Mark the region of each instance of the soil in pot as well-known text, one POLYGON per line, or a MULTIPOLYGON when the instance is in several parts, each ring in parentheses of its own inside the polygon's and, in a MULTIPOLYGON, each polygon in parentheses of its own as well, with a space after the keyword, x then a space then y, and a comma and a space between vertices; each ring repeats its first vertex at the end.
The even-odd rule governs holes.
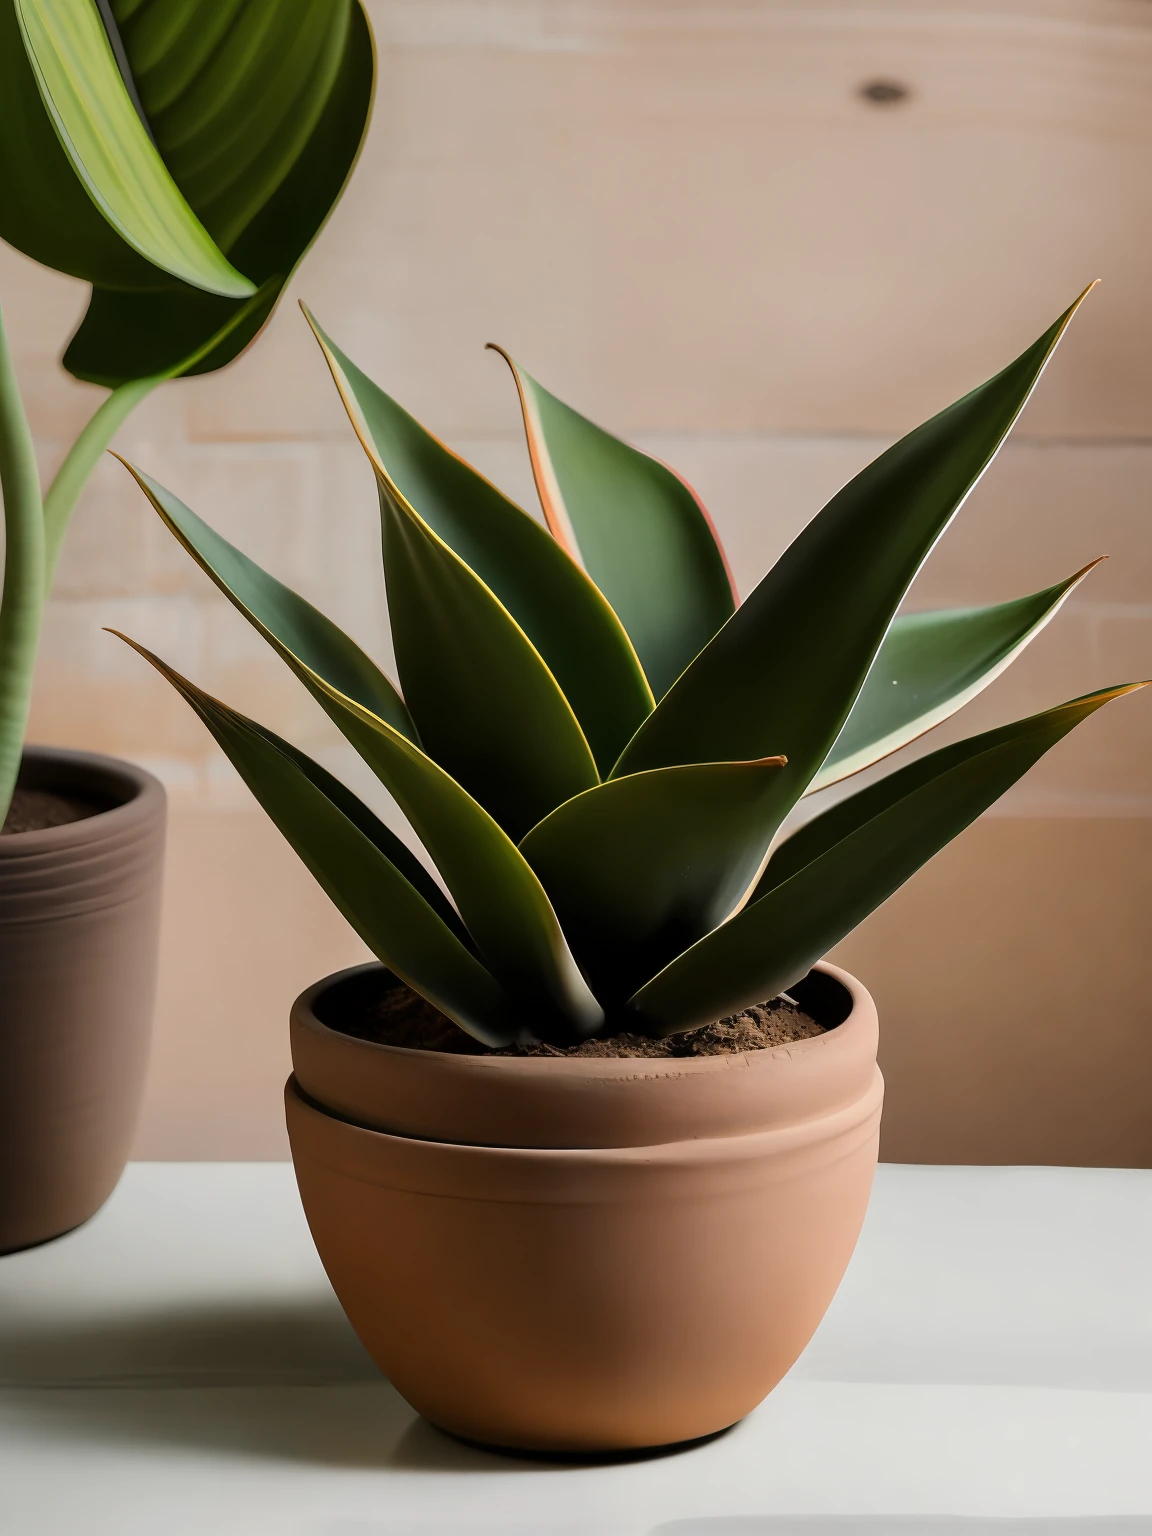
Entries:
POLYGON ((592 1039, 567 1048, 536 1042, 493 1051, 479 1044, 410 987, 394 984, 363 990, 325 1023, 338 1032, 377 1044, 455 1054, 598 1058, 618 1057, 667 1058, 735 1054, 789 1044, 824 1033, 826 1028, 788 999, 777 998, 693 1030, 659 1040, 631 1033, 592 1039))
POLYGON ((13 835, 61 826, 83 820, 112 808, 114 802, 59 792, 51 790, 16 787, 8 813, 0 830, 0 835, 13 835))

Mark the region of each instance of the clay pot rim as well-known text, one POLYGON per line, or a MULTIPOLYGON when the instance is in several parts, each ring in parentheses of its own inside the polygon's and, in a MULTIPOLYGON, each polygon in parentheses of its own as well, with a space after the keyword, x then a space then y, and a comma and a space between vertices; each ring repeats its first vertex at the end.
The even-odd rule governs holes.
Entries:
POLYGON ((677 1077, 746 1069, 760 1063, 778 1062, 783 1057, 810 1056, 867 1027, 876 1007, 863 984, 849 972, 822 959, 811 968, 835 980, 847 992, 851 1005, 842 1021, 826 1029, 822 1034, 752 1051, 724 1053, 695 1057, 531 1057, 443 1052, 383 1044, 343 1033, 324 1024, 315 1013, 314 1004, 324 992, 355 976, 387 967, 375 960, 335 972, 311 985, 296 998, 291 1009, 291 1024, 321 1037, 352 1043, 353 1047, 405 1060, 418 1060, 440 1070, 463 1073, 502 1071, 518 1076, 569 1076, 574 1078, 677 1077))
POLYGON ((97 779, 104 793, 125 793, 123 801, 82 819, 57 826, 8 834, 0 838, 0 858, 44 852, 103 839, 147 819, 164 806, 167 797, 163 784, 154 774, 134 763, 105 754, 75 749, 25 745, 19 781, 21 787, 38 787, 86 793, 97 779), (27 766, 45 767, 49 772, 42 781, 37 771, 32 784, 25 783, 27 766))
MULTIPOLYGON (((852 1147, 880 1117, 885 1085, 879 1068, 873 1064, 866 1090, 855 1099, 790 1123, 730 1135, 681 1137, 676 1140, 615 1147, 540 1147, 456 1142, 377 1129, 360 1124, 309 1098, 292 1073, 284 1086, 286 1111, 313 1122, 329 1142, 326 1156, 313 1147, 311 1157, 333 1171, 370 1182, 390 1182, 365 1172, 364 1156, 373 1162, 379 1154, 409 1158, 406 1173, 393 1187, 412 1188, 411 1179, 453 1175, 455 1169, 487 1170, 490 1177, 540 1174, 547 1178, 569 1171, 619 1175, 628 1171, 644 1179, 716 1166, 732 1167, 781 1160, 781 1174, 789 1173, 783 1162, 791 1154, 810 1152, 846 1136, 852 1147)), ((553 1188, 545 1201, 566 1203, 563 1192, 553 1188)), ((834 1161, 845 1153, 838 1144, 830 1155, 834 1161)), ((483 1199, 501 1199, 500 1194, 486 1189, 483 1199)))

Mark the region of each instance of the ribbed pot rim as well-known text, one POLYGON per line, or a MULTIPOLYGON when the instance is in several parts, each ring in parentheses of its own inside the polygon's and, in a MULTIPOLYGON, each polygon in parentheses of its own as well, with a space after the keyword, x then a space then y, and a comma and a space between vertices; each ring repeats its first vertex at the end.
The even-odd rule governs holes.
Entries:
POLYGON ((123 795, 123 800, 89 816, 58 826, 0 836, 0 858, 13 858, 65 849, 114 835, 154 816, 165 807, 166 795, 160 779, 139 765, 101 753, 66 748, 25 746, 18 785, 84 794, 94 791, 109 796, 123 795))
MULTIPOLYGON (((864 1135, 879 1117, 885 1084, 878 1067, 873 1064, 865 1090, 852 1100, 794 1122, 733 1135, 678 1138, 672 1141, 619 1146, 551 1147, 465 1143, 399 1133, 362 1125, 309 1097, 292 1074, 284 1089, 288 1112, 312 1121, 329 1140, 329 1152, 323 1155, 311 1146, 307 1155, 333 1172, 356 1175, 380 1157, 386 1165, 401 1157, 409 1169, 426 1165, 448 1174, 463 1168, 488 1169, 494 1173, 519 1168, 562 1171, 600 1168, 606 1171, 632 1169, 645 1174, 661 1168, 684 1170, 693 1167, 736 1166, 864 1135)), ((843 1156, 842 1146, 830 1155, 843 1156)))
POLYGON ((314 1005, 330 990, 356 976, 389 969, 376 960, 346 968, 317 981, 298 996, 291 1008, 292 1022, 336 1041, 353 1042, 356 1048, 403 1060, 446 1063, 454 1073, 497 1071, 522 1076, 546 1075, 580 1078, 619 1078, 622 1073, 645 1077, 703 1075, 730 1070, 750 1059, 808 1056, 828 1048, 829 1042, 847 1027, 862 1027, 865 1015, 875 1007, 865 987, 850 973, 821 959, 811 970, 839 985, 848 998, 843 1017, 817 1036, 745 1053, 736 1052, 695 1057, 559 1057, 451 1053, 388 1045, 345 1034, 321 1022, 314 1005))

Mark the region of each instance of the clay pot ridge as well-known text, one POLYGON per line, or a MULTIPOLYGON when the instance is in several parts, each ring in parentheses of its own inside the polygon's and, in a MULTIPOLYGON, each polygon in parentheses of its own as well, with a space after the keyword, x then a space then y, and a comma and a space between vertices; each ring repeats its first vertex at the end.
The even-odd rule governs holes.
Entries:
POLYGON ((323 1021, 337 1019, 342 1000, 379 984, 387 973, 379 965, 356 966, 306 990, 292 1009, 290 1030, 294 1076, 305 1098, 355 1125, 424 1140, 501 1147, 575 1148, 665 1145, 677 1141, 737 1136, 809 1119, 858 1101, 868 1091, 875 1065, 877 1026, 875 1007, 865 989, 844 971, 822 962, 798 988, 800 1004, 827 1028, 825 1034, 784 1046, 747 1053, 690 1058, 571 1058, 459 1055, 388 1046, 344 1035, 323 1021))

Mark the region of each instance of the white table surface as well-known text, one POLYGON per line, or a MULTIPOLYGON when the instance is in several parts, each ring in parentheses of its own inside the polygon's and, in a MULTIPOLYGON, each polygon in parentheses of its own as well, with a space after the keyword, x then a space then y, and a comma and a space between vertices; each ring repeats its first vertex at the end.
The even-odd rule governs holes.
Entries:
POLYGON ((0 1533, 11 1536, 603 1536, 1152 1536, 1152 1173, 1143 1171, 881 1167, 865 1233, 842 1289, 806 1356, 759 1410, 725 1437, 684 1454, 624 1464, 573 1467, 515 1460, 463 1447, 419 1420, 372 1367, 344 1320, 313 1251, 288 1164, 135 1164, 108 1205, 88 1226, 50 1246, 0 1260, 0 1533))

